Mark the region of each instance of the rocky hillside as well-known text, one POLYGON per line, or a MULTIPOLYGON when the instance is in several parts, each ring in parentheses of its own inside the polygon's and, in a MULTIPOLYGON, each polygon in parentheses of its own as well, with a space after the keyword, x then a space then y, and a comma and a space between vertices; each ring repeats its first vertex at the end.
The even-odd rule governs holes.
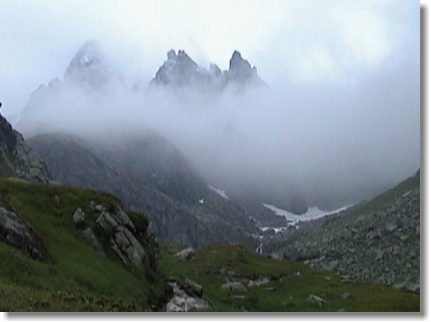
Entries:
POLYGON ((34 155, 29 147, 24 140, 21 134, 14 130, 8 121, 0 114, 0 176, 7 177, 15 177, 21 179, 38 182, 47 182, 49 178, 47 170, 44 164, 34 155))
POLYGON ((420 288, 420 176, 419 170, 415 175, 394 188, 370 201, 345 212, 302 225, 296 230, 291 230, 272 239, 263 248, 268 252, 276 252, 285 259, 302 261, 315 268, 335 271, 345 275, 346 280, 361 280, 372 281, 419 293, 420 288))
POLYGON ((275 260, 252 252, 242 246, 220 246, 201 249, 195 252, 189 252, 184 257, 185 251, 177 252, 174 247, 163 247, 161 262, 161 266, 174 288, 174 295, 167 305, 169 311, 190 311, 197 310, 223 312, 345 312, 419 311, 420 298, 416 294, 368 282, 347 282, 337 274, 311 269, 302 263, 275 260))
POLYGON ((240 205, 224 198, 212 190, 208 186, 193 170, 178 150, 163 138, 154 134, 138 137, 132 137, 121 142, 113 141, 111 146, 99 142, 90 144, 76 137, 62 134, 44 134, 28 139, 29 143, 35 151, 46 163, 55 180, 74 186, 91 188, 108 192, 120 198, 129 209, 143 212, 149 216, 151 229, 158 237, 171 240, 181 244, 197 247, 213 244, 243 243, 251 246, 255 245, 255 239, 250 236, 259 231, 256 225, 249 217, 249 212, 244 211, 240 205))
POLYGON ((18 182, 7 179, 0 179, 0 277, 0 310, 5 311, 144 311, 161 309, 166 301, 167 289, 158 266, 159 253, 158 246, 153 237, 148 231, 148 220, 141 214, 124 211, 119 201, 111 196, 97 192, 54 185, 18 182))
POLYGON ((241 246, 221 246, 197 250, 189 249, 180 251, 176 246, 165 245, 160 248, 148 230, 148 221, 142 214, 125 211, 117 199, 104 193, 52 184, 35 184, 2 178, 0 184, 0 310, 9 312, 26 311, 140 311, 168 311, 172 312, 191 311, 242 311, 419 311, 419 296, 408 292, 370 283, 348 283, 336 274, 328 272, 318 272, 301 263, 273 260, 255 253, 241 246))

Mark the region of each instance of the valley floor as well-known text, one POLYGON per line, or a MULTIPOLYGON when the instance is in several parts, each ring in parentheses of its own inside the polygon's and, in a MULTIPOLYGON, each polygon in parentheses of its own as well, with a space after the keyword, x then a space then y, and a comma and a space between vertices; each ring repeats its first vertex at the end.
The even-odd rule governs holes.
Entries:
POLYGON ((301 263, 275 260, 255 253, 241 246, 219 246, 198 250, 190 260, 181 261, 175 255, 175 249, 166 250, 161 262, 162 270, 173 280, 183 280, 188 279, 200 284, 203 288, 205 297, 209 299, 212 305, 209 311, 240 312, 246 311, 259 312, 307 312, 311 311, 320 312, 416 312, 420 310, 420 297, 412 293, 402 291, 376 284, 353 282, 333 273, 322 271, 316 271, 301 263))

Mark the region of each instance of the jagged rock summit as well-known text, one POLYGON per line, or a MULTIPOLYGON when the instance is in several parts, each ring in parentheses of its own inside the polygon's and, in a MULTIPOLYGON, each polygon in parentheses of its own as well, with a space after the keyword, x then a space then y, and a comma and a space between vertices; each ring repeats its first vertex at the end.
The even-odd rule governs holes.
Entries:
POLYGON ((154 86, 187 87, 196 87, 205 89, 211 91, 220 91, 230 86, 242 89, 246 86, 254 85, 257 86, 265 84, 258 76, 256 67, 252 67, 250 63, 242 57, 239 51, 235 50, 230 60, 229 69, 223 72, 216 64, 211 64, 208 69, 200 66, 192 60, 184 50, 179 50, 177 54, 172 48, 167 54, 167 59, 159 69, 149 85, 154 86))
POLYGON ((47 115, 54 116, 65 115, 64 112, 71 112, 78 106, 82 106, 82 104, 93 104, 90 99, 102 96, 101 93, 105 94, 126 88, 124 78, 111 65, 100 45, 97 41, 92 40, 84 43, 72 58, 64 74, 63 78, 56 77, 46 84, 41 84, 37 89, 33 91, 23 110, 20 121, 17 124, 17 128, 26 136, 43 131, 50 127, 50 131, 57 130, 55 123, 47 121, 47 115))
POLYGON ((257 74, 257 69, 254 65, 253 68, 250 63, 246 60, 242 58, 240 51, 235 50, 230 60, 229 65, 229 69, 226 73, 227 79, 228 81, 232 81, 240 83, 250 83, 261 84, 262 82, 257 74))
POLYGON ((185 51, 179 49, 178 54, 173 50, 170 50, 167 54, 167 59, 158 70, 155 77, 152 82, 155 84, 162 84, 166 85, 171 84, 180 86, 187 85, 197 85, 203 82, 208 82, 212 80, 206 70, 200 67, 189 57, 185 51))
MULTIPOLYGON (((64 118, 67 112, 74 111, 76 106, 84 104, 103 106, 103 104, 94 104, 93 99, 97 101, 107 93, 126 92, 130 90, 134 92, 147 87, 147 80, 144 86, 141 80, 130 87, 127 83, 127 78, 112 66, 109 59, 97 41, 92 40, 84 43, 72 58, 62 78, 56 77, 47 84, 43 84, 33 91, 25 106, 20 120, 17 124, 17 128, 26 136, 45 131, 48 127, 52 131, 58 131, 57 125, 47 120, 46 115, 64 118)), ((235 93, 240 93, 247 89, 265 86, 264 82, 258 77, 257 69, 241 56, 240 51, 234 51, 229 63, 229 69, 222 71, 216 64, 212 64, 207 68, 200 66, 183 50, 170 50, 167 54, 167 59, 157 71, 150 83, 150 88, 159 87, 173 89, 184 89, 193 94, 191 98, 196 99, 195 93, 211 93, 216 95, 228 88, 235 93)))
POLYGON ((85 42, 75 55, 67 67, 64 77, 64 81, 69 81, 82 86, 82 85, 87 86, 93 89, 99 89, 105 87, 111 82, 120 80, 120 78, 110 67, 107 61, 104 53, 99 43, 94 40, 85 42))

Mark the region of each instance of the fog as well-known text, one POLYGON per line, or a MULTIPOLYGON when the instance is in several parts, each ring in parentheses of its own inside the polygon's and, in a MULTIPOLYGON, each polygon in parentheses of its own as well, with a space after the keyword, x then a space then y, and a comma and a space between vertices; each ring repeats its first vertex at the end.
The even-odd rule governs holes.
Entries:
MULTIPOLYGON (((342 1, 326 9, 291 1, 288 6, 289 13, 286 17, 275 9, 282 3, 273 2, 260 14, 260 5, 253 2, 249 7, 231 8, 224 2, 213 15, 229 12, 224 21, 229 28, 234 28, 229 18, 242 10, 246 13, 238 25, 238 35, 221 40, 225 28, 197 32, 177 17, 171 23, 181 25, 177 37, 163 32, 152 47, 147 38, 154 40, 154 35, 138 34, 144 45, 135 50, 134 43, 138 30, 120 28, 117 20, 115 31, 98 28, 90 28, 94 34, 88 35, 82 27, 73 25, 85 39, 75 35, 58 62, 47 56, 36 58, 52 68, 40 73, 32 67, 30 77, 40 84, 58 76, 60 80, 34 94, 16 126, 28 137, 43 132, 64 131, 83 137, 111 139, 122 135, 141 134, 148 128, 165 137, 181 151, 196 170, 213 186, 229 191, 257 191, 282 197, 285 191, 299 193, 311 205, 338 207, 367 198, 397 183, 415 172, 420 166, 419 47, 419 5, 408 4, 397 10, 398 3, 366 1, 364 6, 342 1), (183 48, 200 64, 206 67, 210 61, 225 69, 233 49, 240 49, 244 57, 257 67, 259 75, 269 86, 261 88, 252 88, 240 93, 228 89, 220 93, 203 93, 192 88, 179 91, 148 87, 149 82, 165 58, 165 52, 172 47, 183 48), (64 71, 82 41, 94 37, 98 38, 105 51, 106 65, 111 67, 114 76, 101 88, 93 89, 62 80, 64 71), (265 30, 241 33, 260 19, 265 30), (128 48, 125 40, 119 41, 119 34, 131 42, 128 48), (313 28, 306 27, 311 19, 316 19, 313 28), (273 19, 263 19, 264 14, 273 13, 273 19), (149 58, 145 64, 137 63, 142 57, 149 58), (133 86, 138 80, 142 83, 139 89, 133 86), (294 14, 302 13, 301 18, 295 18, 294 14)), ((10 114, 21 113, 20 100, 12 99, 10 114)), ((160 14, 161 31, 171 28, 164 14, 160 14)), ((198 30, 203 18, 193 13, 191 21, 198 30)), ((25 92, 17 82, 11 88, 10 93, 25 92)), ((184 10, 193 4, 200 10, 203 3, 186 2, 184 10)), ((19 71, 13 77, 19 81, 19 71)), ((29 88, 29 83, 23 82, 24 88, 29 88)))

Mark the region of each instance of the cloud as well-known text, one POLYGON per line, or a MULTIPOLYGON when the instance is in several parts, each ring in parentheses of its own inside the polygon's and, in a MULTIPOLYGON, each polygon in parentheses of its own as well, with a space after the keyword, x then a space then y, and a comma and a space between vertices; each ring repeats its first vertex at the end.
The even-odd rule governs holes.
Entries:
POLYGON ((4 110, 11 114, 20 112, 32 90, 58 76, 61 78, 71 58, 82 43, 90 38, 97 38, 106 51, 108 60, 130 85, 138 78, 146 85, 160 66, 169 48, 184 49, 203 66, 215 61, 224 70, 233 50, 238 49, 258 70, 259 74, 270 86, 269 92, 251 92, 241 96, 225 95, 213 100, 203 97, 182 101, 168 93, 145 92, 138 95, 124 88, 90 94, 69 86, 34 105, 33 116, 34 125, 39 120, 45 129, 69 130, 85 136, 121 130, 136 131, 148 126, 165 136, 179 148, 206 179, 218 187, 246 188, 259 186, 263 190, 287 191, 293 186, 304 193, 310 203, 348 202, 372 194, 401 180, 416 170, 420 164, 419 61, 419 3, 400 1, 234 1, 64 1, 60 2, 44 1, 32 4, 3 0, 0 16, 4 28, 0 28, 0 69, 4 72, 0 81, 4 110))
POLYGON ((418 21, 418 3, 404 1, 332 1, 328 3, 307 0, 275 1, 219 1, 215 2, 186 0, 182 1, 87 1, 79 0, 24 2, 3 0, 0 15, 2 26, 0 33, 0 60, 2 99, 6 101, 5 110, 13 114, 21 111, 30 92, 40 84, 62 74, 75 50, 87 39, 96 38, 109 52, 116 63, 134 77, 151 78, 169 48, 183 48, 203 66, 215 61, 224 69, 233 50, 238 49, 257 66, 262 77, 271 85, 282 79, 294 82, 349 82, 365 70, 376 69, 395 52, 406 39, 418 21))

